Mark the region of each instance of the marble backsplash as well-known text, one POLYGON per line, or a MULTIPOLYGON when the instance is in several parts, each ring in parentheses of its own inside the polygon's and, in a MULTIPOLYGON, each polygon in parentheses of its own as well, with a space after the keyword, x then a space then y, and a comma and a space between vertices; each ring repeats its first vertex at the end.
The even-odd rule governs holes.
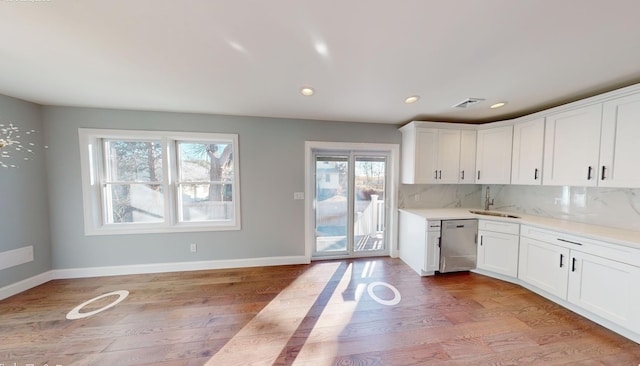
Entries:
MULTIPOLYGON (((640 232, 640 189, 571 187, 567 186, 538 186, 502 185, 489 185, 494 204, 493 209, 556 218, 597 225, 621 228, 640 232)), ((481 206, 484 202, 484 192, 481 196, 481 206)), ((483 192, 487 186, 483 186, 483 192)))
MULTIPOLYGON (((606 188, 594 188, 559 186, 489 185, 494 204, 491 209, 562 219, 596 225, 620 228, 640 232, 640 189, 606 188)), ((454 208, 459 207, 482 208, 484 204, 485 186, 475 185, 401 185, 399 191, 399 208, 454 208)))
POLYGON ((482 186, 478 185, 457 185, 453 184, 449 185, 436 185, 420 184, 412 185, 402 184, 400 186, 398 200, 399 208, 457 208, 461 207, 480 208, 482 200, 482 186))

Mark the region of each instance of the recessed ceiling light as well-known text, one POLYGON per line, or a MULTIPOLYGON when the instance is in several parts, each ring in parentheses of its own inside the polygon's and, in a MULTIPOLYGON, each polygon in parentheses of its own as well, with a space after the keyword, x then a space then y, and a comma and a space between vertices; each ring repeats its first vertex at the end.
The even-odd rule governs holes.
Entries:
POLYGON ((301 94, 305 96, 312 96, 315 92, 313 88, 309 87, 304 87, 300 89, 301 94))
POLYGON ((320 55, 325 56, 328 54, 328 48, 326 44, 318 42, 314 45, 315 49, 320 55))
POLYGON ((491 109, 494 109, 502 107, 508 103, 505 102, 498 102, 500 103, 496 103, 490 106, 491 109))
POLYGON ((420 99, 420 96, 415 95, 413 96, 407 97, 404 102, 407 104, 409 104, 414 103, 420 99))

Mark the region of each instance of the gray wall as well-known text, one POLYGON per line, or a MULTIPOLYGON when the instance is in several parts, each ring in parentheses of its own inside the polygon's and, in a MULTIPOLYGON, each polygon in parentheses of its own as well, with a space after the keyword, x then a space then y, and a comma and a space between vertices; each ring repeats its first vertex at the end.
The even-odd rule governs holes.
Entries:
POLYGON ((394 125, 347 123, 283 119, 156 112, 148 112, 62 107, 43 107, 43 119, 45 123, 48 151, 51 237, 53 248, 53 268, 60 269, 103 266, 234 259, 304 255, 304 201, 293 201, 293 192, 304 191, 304 144, 305 140, 347 142, 400 143, 401 135, 394 125), (239 133, 242 224, 242 231, 102 236, 84 236, 78 133, 79 127, 98 128, 239 133), (189 253, 189 243, 198 243, 198 253, 189 253))
POLYGON ((34 153, 29 161, 17 161, 18 168, 0 168, 0 252, 6 251, 32 245, 34 249, 34 261, 0 271, 0 288, 5 286, 45 272, 51 269, 52 261, 48 215, 47 190, 47 175, 45 169, 45 155, 48 151, 44 149, 43 142, 44 138, 40 106, 12 98, 0 95, 0 123, 7 125, 10 121, 22 131, 34 129, 36 133, 28 136, 28 141, 35 143, 34 153))

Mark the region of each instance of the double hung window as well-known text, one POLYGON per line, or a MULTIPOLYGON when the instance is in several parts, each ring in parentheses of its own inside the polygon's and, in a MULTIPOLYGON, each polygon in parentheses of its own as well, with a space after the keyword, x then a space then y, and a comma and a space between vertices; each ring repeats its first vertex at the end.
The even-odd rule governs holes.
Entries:
POLYGON ((149 131, 79 129, 81 155, 86 235, 217 230, 240 230, 238 146, 237 134, 194 133, 149 131))

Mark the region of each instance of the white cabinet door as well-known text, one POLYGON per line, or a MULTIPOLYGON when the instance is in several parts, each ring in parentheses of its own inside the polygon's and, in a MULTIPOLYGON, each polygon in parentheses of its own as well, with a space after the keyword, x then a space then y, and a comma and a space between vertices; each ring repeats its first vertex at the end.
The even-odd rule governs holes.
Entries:
POLYGON ((544 118, 534 120, 522 123, 516 123, 514 127, 513 142, 511 184, 540 185, 542 181, 542 172, 544 137, 544 118))
POLYGON ((640 280, 640 268, 577 251, 571 251, 571 257, 568 296, 568 301, 578 306, 635 332, 640 333, 640 317, 637 312, 638 302, 640 297, 636 288, 640 280))
POLYGON ((518 278, 525 282, 542 290, 563 299, 567 299, 568 273, 570 259, 569 256, 569 249, 524 237, 520 237, 520 245, 518 278))
POLYGON ((432 231, 427 233, 426 248, 426 265, 425 272, 430 273, 434 272, 439 270, 440 254, 440 231, 432 231))
POLYGON ((640 186, 640 166, 638 162, 640 155, 640 93, 604 103, 603 108, 602 131, 600 149, 600 163, 598 175, 599 186, 636 188, 640 186))
POLYGON ((437 152, 438 160, 437 164, 438 174, 438 178, 437 182, 445 184, 458 183, 458 172, 460 168, 460 130, 438 130, 438 147, 437 152))
POLYGON ((480 230, 478 233, 479 237, 477 263, 477 268, 517 278, 518 272, 519 237, 516 235, 480 230))
POLYGON ((460 149, 460 173, 458 182, 464 184, 470 184, 475 183, 476 146, 476 136, 477 134, 475 130, 461 130, 460 149))
POLYGON ((403 162, 402 183, 409 184, 458 183, 458 178, 460 158, 460 129, 441 129, 417 127, 412 130, 408 129, 403 130, 403 162))
POLYGON ((450 129, 440 129, 438 132, 437 159, 437 164, 438 176, 437 183, 447 184, 458 183, 458 178, 460 158, 460 152, 461 134, 460 130, 450 129))
POLYGON ((509 184, 511 175, 512 134, 513 130, 512 126, 505 126, 500 127, 478 130, 477 134, 476 184, 509 184))
POLYGON ((601 123, 602 119, 602 103, 552 115, 546 117, 544 159, 543 185, 595 186, 597 182, 601 123))
POLYGON ((437 178, 436 165, 437 141, 438 134, 436 129, 422 128, 416 128, 415 155, 415 183, 435 183, 437 178))

